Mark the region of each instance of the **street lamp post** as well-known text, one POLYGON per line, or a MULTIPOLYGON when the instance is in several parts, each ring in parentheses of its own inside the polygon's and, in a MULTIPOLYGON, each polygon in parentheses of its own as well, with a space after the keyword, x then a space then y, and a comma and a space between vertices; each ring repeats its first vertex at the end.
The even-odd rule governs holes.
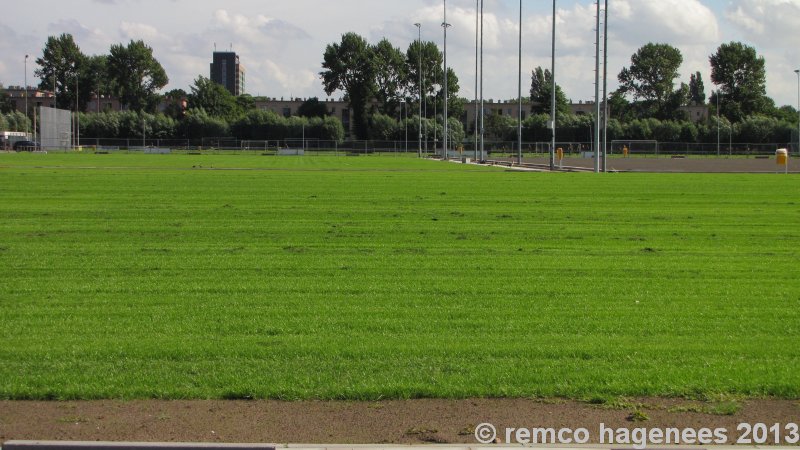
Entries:
POLYGON ((418 53, 418 88, 419 92, 418 111, 418 157, 422 158, 422 97, 423 93, 422 86, 422 55, 421 32, 421 23, 417 23, 413 24, 418 28, 418 45, 417 49, 418 53))

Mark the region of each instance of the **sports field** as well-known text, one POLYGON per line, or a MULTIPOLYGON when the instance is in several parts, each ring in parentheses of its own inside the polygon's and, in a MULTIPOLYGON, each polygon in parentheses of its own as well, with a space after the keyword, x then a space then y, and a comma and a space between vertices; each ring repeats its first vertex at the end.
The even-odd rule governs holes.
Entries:
POLYGON ((638 174, 524 173, 399 157, 284 158, 251 156, 61 155, 0 154, 0 399, 184 398, 375 399, 383 398, 564 396, 578 398, 636 395, 703 397, 730 394, 800 398, 800 184, 795 176, 731 174, 638 174))

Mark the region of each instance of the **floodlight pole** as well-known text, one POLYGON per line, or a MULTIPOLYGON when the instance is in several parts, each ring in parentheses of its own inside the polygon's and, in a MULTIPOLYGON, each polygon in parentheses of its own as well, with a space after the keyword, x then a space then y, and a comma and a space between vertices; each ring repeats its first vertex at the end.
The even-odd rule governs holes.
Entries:
POLYGON ((480 0, 476 0, 476 16, 475 39, 475 79, 474 102, 475 113, 474 136, 475 140, 474 147, 474 152, 475 160, 480 161, 479 152, 479 111, 478 96, 479 54, 479 38, 480 22, 479 24, 480 16, 480 0))
POLYGON ((522 23, 522 0, 519 0, 519 32, 518 55, 518 144, 518 164, 522 165, 522 96, 522 23))
POLYGON ((79 109, 79 78, 77 64, 76 62, 75 67, 75 73, 76 81, 75 79, 76 89, 76 108, 75 113, 76 135, 76 149, 80 148, 80 132, 79 109))
POLYGON ((800 69, 798 69, 794 71, 797 75, 798 81, 798 142, 798 146, 797 150, 799 155, 800 153, 800 69))
POLYGON ((596 50, 595 85, 595 124, 594 135, 595 173, 600 173, 600 141, 600 96, 599 92, 600 86, 600 70, 599 66, 600 62, 600 0, 596 0, 596 50))
POLYGON ((415 23, 414 26, 418 28, 418 45, 417 49, 418 53, 418 87, 419 93, 418 112, 418 157, 422 158, 422 86, 422 59, 421 36, 421 23, 415 23))
POLYGON ((603 54, 603 136, 602 140, 603 146, 603 172, 607 172, 607 159, 608 147, 607 142, 608 120, 608 98, 607 73, 608 53, 607 49, 608 41, 608 0, 605 0, 604 13, 604 31, 603 54))
POLYGON ((719 143, 720 131, 719 110, 719 89, 717 89, 717 158, 719 158, 721 153, 720 152, 719 143))
POLYGON ((556 107, 556 90, 557 86, 556 82, 555 63, 556 37, 556 0, 553 0, 552 31, 551 67, 551 75, 552 79, 551 88, 551 128, 552 130, 549 162, 551 171, 555 170, 555 157, 556 135, 556 116, 557 112, 556 107))
MULTIPOLYGON (((27 61, 30 55, 26 54, 24 60, 24 68, 25 72, 24 77, 25 90, 24 88, 25 104, 25 111, 26 123, 25 121, 26 129, 26 136, 29 132, 28 125, 28 96, 27 73, 27 61)), ((26 138, 27 140, 27 135, 26 138)))
POLYGON ((484 0, 480 0, 480 88, 480 156, 480 161, 484 161, 486 159, 485 148, 484 103, 484 98, 483 87, 484 83, 483 76, 484 61, 483 56, 484 5, 484 0))
POLYGON ((448 101, 449 99, 448 84, 447 47, 447 30, 451 25, 447 23, 446 6, 446 0, 443 1, 444 9, 444 20, 442 24, 444 36, 444 50, 443 54, 444 74, 444 100, 443 123, 444 121, 443 130, 443 159, 448 160, 448 143, 449 139, 448 120, 448 101))

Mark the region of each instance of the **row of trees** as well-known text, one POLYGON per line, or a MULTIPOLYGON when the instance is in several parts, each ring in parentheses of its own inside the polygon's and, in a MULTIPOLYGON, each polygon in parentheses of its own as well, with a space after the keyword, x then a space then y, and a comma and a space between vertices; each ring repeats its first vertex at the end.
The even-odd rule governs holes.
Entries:
POLYGON ((340 121, 332 117, 294 117, 286 118, 269 111, 251 110, 230 122, 222 117, 211 115, 203 109, 191 109, 179 120, 162 113, 154 114, 143 112, 128 111, 88 114, 82 113, 80 117, 82 138, 87 139, 95 138, 120 139, 147 137, 154 139, 197 139, 205 137, 232 137, 242 140, 279 140, 304 137, 308 139, 316 139, 341 142, 344 138, 344 130, 340 121))
MULTIPOLYGON (((796 128, 795 122, 755 114, 739 122, 731 122, 723 116, 719 120, 714 115, 706 122, 697 123, 686 120, 662 120, 654 118, 644 118, 625 121, 613 118, 608 121, 608 140, 657 140, 663 142, 709 143, 716 142, 718 134, 723 142, 769 143, 788 142, 796 128)), ((418 120, 415 116, 401 122, 385 115, 375 114, 370 125, 369 138, 379 140, 387 139, 404 140, 406 127, 409 138, 414 144, 417 140, 418 120)), ((593 138, 594 117, 588 115, 565 114, 557 116, 558 142, 590 142, 593 138)), ((485 121, 486 138, 491 141, 517 141, 518 120, 514 117, 506 115, 490 115, 485 121)), ((548 113, 529 116, 523 122, 523 141, 528 142, 545 142, 550 140, 551 130, 547 127, 550 117, 548 113)), ((422 119, 428 141, 432 142, 436 132, 441 142, 442 124, 440 116, 434 128, 433 119, 422 119)), ((471 142, 473 137, 465 134, 461 123, 451 117, 449 124, 454 142, 462 142, 465 138, 471 142)))

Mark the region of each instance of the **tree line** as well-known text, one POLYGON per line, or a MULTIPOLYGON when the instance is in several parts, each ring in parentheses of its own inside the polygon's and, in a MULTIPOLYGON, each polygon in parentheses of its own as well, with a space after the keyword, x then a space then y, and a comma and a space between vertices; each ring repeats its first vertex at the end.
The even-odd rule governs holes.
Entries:
MULTIPOLYGON (((59 108, 86 110, 92 94, 118 97, 126 111, 84 115, 81 119, 83 137, 137 137, 144 133, 154 137, 191 139, 200 136, 231 136, 243 139, 279 139, 299 136, 298 128, 310 130, 306 135, 325 140, 342 140, 345 133, 340 119, 328 115, 326 104, 314 98, 303 104, 297 117, 288 118, 255 109, 255 98, 248 95, 233 96, 224 87, 200 75, 188 90, 176 89, 160 95, 169 78, 149 47, 142 40, 112 45, 107 55, 84 55, 70 34, 49 37, 37 62, 41 90, 54 90, 59 108), (159 103, 167 106, 163 112, 155 112, 159 103)), ((609 139, 655 139, 665 141, 708 142, 716 139, 717 130, 740 142, 789 142, 798 112, 791 106, 778 107, 766 94, 765 60, 752 48, 736 41, 721 45, 709 59, 713 84, 717 87, 708 97, 700 71, 691 74, 689 83, 676 83, 683 60, 680 50, 668 44, 648 43, 631 56, 631 64, 618 74, 620 86, 609 98, 609 139), (711 112, 707 121, 694 124, 681 108, 690 105, 707 106, 711 112)), ((414 41, 404 51, 384 39, 374 45, 355 33, 345 33, 340 40, 326 46, 319 74, 326 94, 342 91, 353 115, 352 126, 355 138, 379 140, 416 139, 420 133, 429 141, 441 140, 443 102, 449 100, 448 123, 454 143, 476 133, 472 123, 465 130, 460 120, 468 100, 458 97, 459 81, 453 70, 448 68, 448 86, 443 86, 443 55, 434 42, 414 41), (420 95, 425 108, 419 108, 420 95)), ((546 126, 552 102, 552 73, 538 66, 531 74, 529 115, 523 122, 523 138, 528 141, 548 141, 551 133, 546 126)), ((585 141, 591 138, 592 117, 573 115, 565 92, 556 84, 557 136, 560 141, 585 141)), ((485 121, 488 139, 516 140, 517 117, 487 114, 485 121)), ((5 128, 19 126, 19 117, 3 118, 5 128)))

